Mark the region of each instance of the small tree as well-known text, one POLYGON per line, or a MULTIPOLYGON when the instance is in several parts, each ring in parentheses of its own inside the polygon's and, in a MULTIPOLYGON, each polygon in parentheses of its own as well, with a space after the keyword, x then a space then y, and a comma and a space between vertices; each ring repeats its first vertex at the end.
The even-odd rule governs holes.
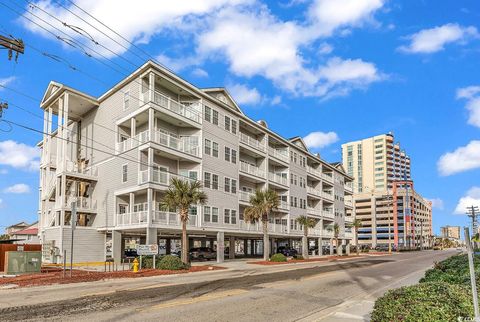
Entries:
POLYGON ((3 234, 1 235, 0 236, 0 240, 6 240, 10 239, 10 236, 7 234, 3 234))
POLYGON ((356 219, 352 222, 351 227, 355 228, 354 229, 355 234, 355 238, 356 252, 357 256, 359 255, 359 251, 358 236, 358 229, 362 227, 362 222, 360 219, 356 219))
POLYGON ((308 232, 309 228, 314 228, 316 224, 316 220, 312 218, 310 218, 304 215, 302 215, 297 218, 297 222, 301 225, 303 226, 304 234, 304 235, 302 239, 302 254, 305 259, 308 259, 309 256, 308 251, 308 232))
POLYGON ((340 227, 338 223, 334 223, 333 227, 333 231, 335 240, 335 242, 337 249, 337 255, 339 252, 339 244, 338 239, 340 231, 340 227))
POLYGON ((200 204, 201 205, 205 204, 207 200, 207 195, 201 189, 201 183, 198 181, 186 181, 175 178, 172 178, 171 183, 161 202, 162 209, 177 209, 179 214, 180 220, 182 224, 182 247, 181 258, 183 263, 188 264, 189 261, 188 250, 187 223, 189 219, 189 210, 192 205, 200 204))
POLYGON ((269 189, 265 190, 261 190, 257 189, 250 199, 250 206, 245 209, 244 213, 244 217, 247 222, 253 223, 257 222, 261 222, 263 227, 264 260, 268 260, 270 251, 269 243, 268 226, 268 222, 271 212, 278 208, 280 201, 277 193, 273 190, 269 189))

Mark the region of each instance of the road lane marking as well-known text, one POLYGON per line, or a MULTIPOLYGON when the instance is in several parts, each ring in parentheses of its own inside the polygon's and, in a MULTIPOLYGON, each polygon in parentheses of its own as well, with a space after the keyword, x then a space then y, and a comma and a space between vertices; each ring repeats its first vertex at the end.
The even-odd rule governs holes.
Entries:
POLYGON ((233 290, 221 291, 222 292, 209 293, 198 297, 179 300, 168 301, 164 303, 158 304, 146 309, 137 309, 140 311, 146 312, 159 310, 161 309, 174 307, 179 306, 192 304, 224 298, 243 294, 248 292, 248 290, 240 289, 231 289, 233 290))

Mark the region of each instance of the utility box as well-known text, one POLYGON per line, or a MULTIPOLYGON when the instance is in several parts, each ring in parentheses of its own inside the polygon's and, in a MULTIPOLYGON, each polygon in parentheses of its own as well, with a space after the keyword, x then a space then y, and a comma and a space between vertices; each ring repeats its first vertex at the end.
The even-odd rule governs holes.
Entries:
POLYGON ((5 270, 7 274, 17 275, 20 274, 25 274, 38 273, 41 271, 41 267, 42 251, 7 251, 5 257, 5 270))

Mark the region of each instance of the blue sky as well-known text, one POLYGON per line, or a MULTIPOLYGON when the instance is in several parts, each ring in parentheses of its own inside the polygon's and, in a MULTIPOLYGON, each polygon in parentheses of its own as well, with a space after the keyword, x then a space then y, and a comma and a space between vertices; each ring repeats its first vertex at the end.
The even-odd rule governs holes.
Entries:
MULTIPOLYGON (((340 160, 340 145, 345 142, 392 131, 412 158, 412 173, 417 191, 434 201, 434 228, 437 233, 441 225, 465 225, 468 219, 462 215, 464 206, 471 203, 480 204, 480 144, 478 140, 480 128, 480 25, 480 4, 475 1, 301 0, 266 1, 240 0, 169 1, 155 7, 143 0, 123 4, 110 0, 76 0, 77 4, 136 44, 136 49, 93 21, 87 20, 116 40, 110 39, 52 1, 34 2, 30 9, 21 1, 0 0, 0 34, 11 34, 24 40, 27 45, 25 54, 19 57, 18 63, 7 60, 7 51, 0 51, 0 84, 32 96, 37 102, 0 86, 0 101, 7 101, 12 105, 4 114, 5 119, 42 129, 42 120, 18 108, 13 103, 42 117, 39 102, 50 80, 56 80, 97 97, 148 58, 139 48, 199 87, 226 86, 247 114, 254 119, 265 119, 270 127, 285 137, 309 135, 311 148, 330 161, 340 160), (87 38, 60 24, 53 17, 84 30, 104 47, 88 42, 87 38), (21 17, 11 10, 19 12, 55 34, 75 41, 75 48, 60 41, 39 26, 21 17), (85 72, 80 73, 68 68, 68 63, 85 72), (62 62, 47 57, 35 50, 44 52, 62 62), (38 19, 40 18, 58 28, 54 29, 38 19), (78 50, 81 45, 92 57, 78 50), (123 72, 116 72, 104 65, 110 65, 123 72), (101 78, 100 82, 84 74, 101 78), (136 55, 122 47, 135 51, 136 55)), ((39 134, 0 123, 0 227, 22 220, 35 221, 38 204, 38 173, 34 169, 39 160, 33 147, 41 138, 39 134)), ((66 0, 63 6, 85 19, 91 19, 66 0)))

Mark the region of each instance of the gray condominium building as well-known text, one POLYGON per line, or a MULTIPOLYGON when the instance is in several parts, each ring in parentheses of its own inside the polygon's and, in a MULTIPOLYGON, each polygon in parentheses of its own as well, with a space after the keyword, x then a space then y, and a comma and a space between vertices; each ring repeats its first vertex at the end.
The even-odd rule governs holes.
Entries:
POLYGON ((262 249, 262 233, 260 225, 246 222, 242 216, 251 195, 256 189, 270 188, 278 191, 280 206, 270 218, 269 229, 272 251, 281 246, 299 248, 303 230, 296 220, 302 214, 316 219, 316 226, 309 231, 309 244, 321 248, 334 242, 333 224, 338 222, 340 229, 338 237, 341 243, 348 244, 353 235, 347 224, 353 220, 344 214, 353 206, 344 199, 352 194, 352 178, 345 173, 340 163, 330 164, 308 150, 300 137, 285 139, 268 128, 265 121, 256 122, 246 116, 224 88, 200 89, 153 62, 149 61, 100 97, 96 98, 62 84, 50 82, 40 106, 44 111, 44 138, 38 145, 42 149, 40 172, 39 231, 45 261, 59 262, 70 259, 72 204, 77 211, 74 245, 74 262, 97 262, 112 258, 118 262, 132 244, 158 244, 163 252, 173 252, 180 238, 181 227, 176 210, 164 211, 159 205, 174 176, 186 180, 200 180, 208 197, 207 205, 190 208, 188 228, 190 246, 227 247, 229 257, 261 255, 262 249))

